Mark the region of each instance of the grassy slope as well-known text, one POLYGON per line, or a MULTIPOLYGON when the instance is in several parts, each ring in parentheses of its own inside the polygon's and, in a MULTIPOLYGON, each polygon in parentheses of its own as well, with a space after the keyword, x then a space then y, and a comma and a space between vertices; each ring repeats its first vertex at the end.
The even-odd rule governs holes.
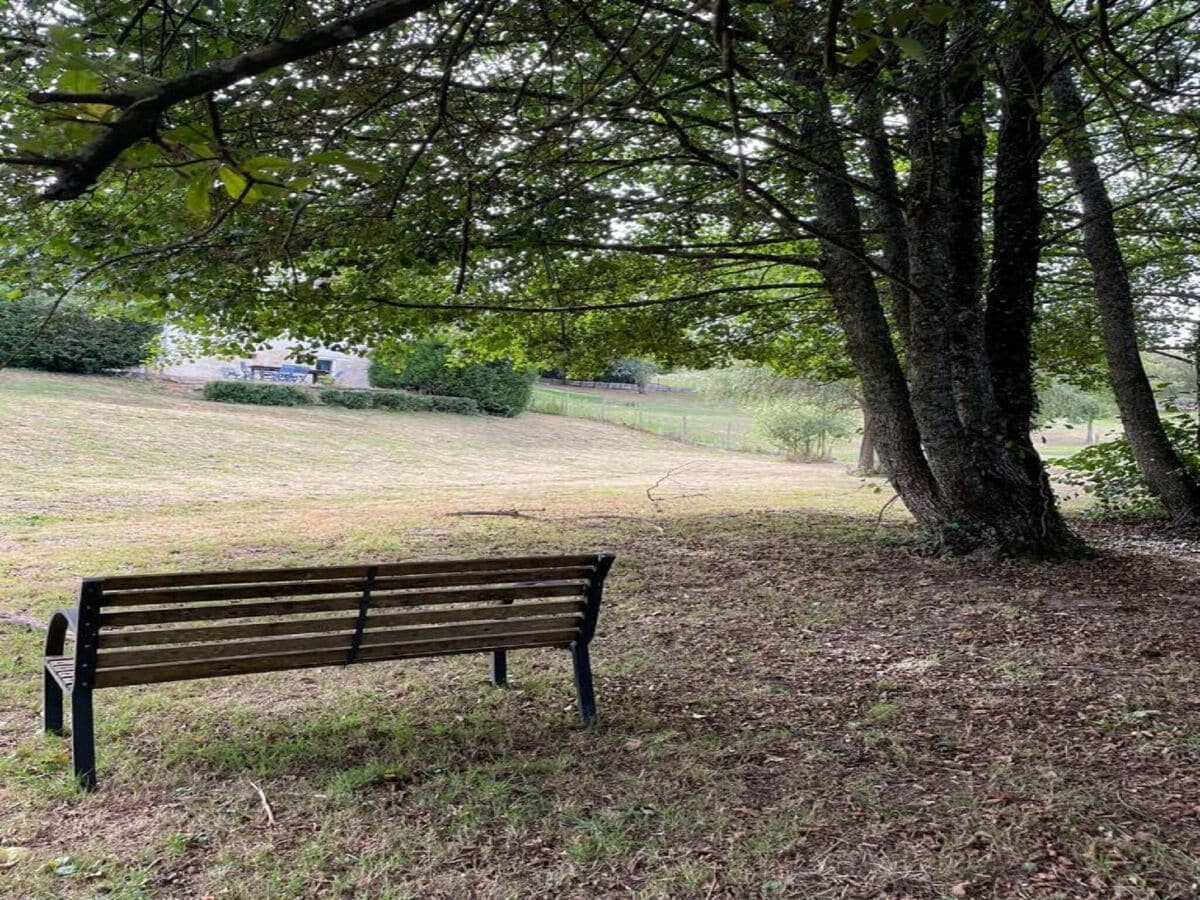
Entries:
POLYGON ((843 512, 874 510, 881 501, 835 467, 796 467, 756 457, 706 453, 608 426, 535 415, 509 420, 215 406, 143 385, 9 373, 0 377, 5 491, 1 611, 41 617, 69 600, 75 578, 90 572, 607 547, 620 551, 594 652, 603 727, 592 735, 575 729, 567 661, 548 651, 513 654, 513 691, 489 690, 482 658, 373 665, 112 691, 98 695, 102 792, 81 798, 66 787, 64 743, 37 736, 38 632, 0 626, 0 896, 461 897, 639 894, 646 896, 1186 896, 1199 876, 1200 831, 1197 564, 1118 556, 1089 564, 1008 569, 921 559, 903 526, 814 514, 818 504, 843 512), (545 519, 447 519, 447 510, 507 506, 546 507, 545 519), (655 511, 644 492, 663 472, 689 462, 664 509, 655 511), (252 781, 268 796, 277 822, 269 825, 252 781))

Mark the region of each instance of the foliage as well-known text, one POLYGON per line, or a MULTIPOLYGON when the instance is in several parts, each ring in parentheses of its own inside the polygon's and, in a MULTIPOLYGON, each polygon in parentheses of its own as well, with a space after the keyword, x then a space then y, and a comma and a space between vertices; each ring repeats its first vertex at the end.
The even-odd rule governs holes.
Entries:
POLYGON ((477 415, 480 411, 479 405, 473 400, 468 398, 392 391, 377 391, 338 389, 323 389, 319 394, 322 404, 353 409, 365 409, 372 408, 396 411, 424 411, 443 412, 464 415, 477 415))
POLYGON ((853 420, 847 410, 829 402, 821 402, 815 398, 777 397, 762 403, 755 412, 755 427, 769 440, 781 449, 792 460, 822 460, 830 458, 833 440, 846 437, 853 432, 853 420))
POLYGON ((636 385, 639 393, 644 393, 646 386, 650 381, 660 370, 658 366, 647 360, 635 357, 625 357, 611 364, 605 372, 597 376, 594 380, 601 382, 632 384, 636 385))
POLYGON ((433 336, 414 343, 406 351, 398 368, 393 368, 380 360, 373 360, 368 374, 373 387, 411 389, 422 393, 472 399, 486 413, 510 417, 518 414, 528 406, 536 376, 536 370, 516 366, 510 359, 497 359, 482 361, 462 359, 448 338, 433 336))
POLYGON ((150 322, 115 316, 97 316, 80 307, 61 307, 47 320, 50 309, 48 304, 31 299, 19 299, 0 303, 0 362, 16 367, 81 374, 93 374, 131 368, 143 363, 150 354, 152 342, 159 332, 159 326, 150 322))
MULTIPOLYGON (((1182 408, 1196 408, 1198 401, 1195 366, 1179 358, 1166 356, 1158 353, 1148 353, 1143 355, 1143 361, 1157 396, 1170 405, 1182 408)), ((1200 353, 1200 347, 1192 351, 1200 353)))
MULTIPOLYGON (((1062 471, 1055 476, 1061 483, 1081 489, 1097 499, 1096 513, 1102 516, 1116 516, 1162 513, 1162 506, 1147 487, 1134 460, 1127 437, 1122 437, 1090 447, 1059 461, 1062 471)), ((1200 436, 1195 421, 1183 414, 1164 418, 1163 426, 1182 461, 1195 475, 1200 476, 1200 436)))
POLYGON ((1038 390, 1039 410, 1039 425, 1052 422, 1073 423, 1087 423, 1111 414, 1115 411, 1111 396, 1099 391, 1089 391, 1058 379, 1051 379, 1038 390))
POLYGON ((219 402, 273 406, 297 406, 311 404, 313 400, 310 392, 297 386, 257 382, 239 381, 213 381, 205 384, 202 392, 205 399, 219 402))

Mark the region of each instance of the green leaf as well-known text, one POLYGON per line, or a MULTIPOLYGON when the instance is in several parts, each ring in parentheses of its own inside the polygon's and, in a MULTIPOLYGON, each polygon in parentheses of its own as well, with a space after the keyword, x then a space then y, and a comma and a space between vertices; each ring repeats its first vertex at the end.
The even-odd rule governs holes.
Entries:
POLYGON ((260 171, 267 172, 276 172, 290 168, 294 165, 291 160, 276 155, 262 155, 246 160, 241 164, 243 169, 252 173, 260 171))
POLYGON ((230 197, 236 199, 242 196, 244 191, 246 191, 247 182, 246 178, 239 173, 227 166, 222 166, 218 171, 218 176, 224 185, 230 197))
POLYGON ((870 11, 859 9, 849 15, 849 23, 853 29, 860 32, 864 32, 868 30, 874 25, 875 19, 874 15, 870 11))
POLYGON ((879 37, 872 37, 858 45, 846 55, 845 60, 848 65, 856 65, 861 63, 873 54, 879 48, 881 41, 879 37))
POLYGON ((190 214, 198 218, 207 218, 210 212, 211 206, 210 190, 212 183, 212 175, 210 171, 206 170, 193 179, 188 188, 185 197, 185 205, 190 214))
POLYGON ((103 90, 103 81, 99 75, 91 71, 79 69, 65 71, 59 78, 57 84, 59 90, 71 93, 96 93, 103 90))
POLYGON ((927 6, 923 9, 922 14, 926 21, 935 25, 941 24, 947 20, 954 12, 953 7, 943 3, 934 3, 927 6))
POLYGON ((61 52, 70 54, 81 53, 85 50, 85 44, 77 28, 67 25, 52 25, 47 32, 48 42, 52 48, 61 52))
POLYGON ((918 41, 909 37, 898 37, 893 39, 896 46, 900 49, 902 53, 910 58, 920 62, 927 61, 928 55, 925 47, 918 41))
POLYGON ((382 174, 382 168, 377 164, 371 161, 358 158, 342 151, 322 151, 307 158, 313 163, 336 165, 366 180, 378 179, 382 174))

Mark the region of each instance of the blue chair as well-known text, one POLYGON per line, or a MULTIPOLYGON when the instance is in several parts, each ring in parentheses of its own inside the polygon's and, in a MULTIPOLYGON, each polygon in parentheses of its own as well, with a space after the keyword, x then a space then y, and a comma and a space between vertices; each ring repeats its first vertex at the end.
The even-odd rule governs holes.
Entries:
POLYGON ((309 367, 300 365, 284 363, 280 367, 279 374, 280 380, 294 382, 304 382, 310 375, 309 367))

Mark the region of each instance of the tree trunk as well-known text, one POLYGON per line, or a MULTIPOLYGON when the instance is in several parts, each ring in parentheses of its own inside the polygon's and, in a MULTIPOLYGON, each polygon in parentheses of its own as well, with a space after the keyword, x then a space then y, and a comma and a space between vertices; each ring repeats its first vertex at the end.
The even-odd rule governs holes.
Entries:
POLYGON ((1037 277, 1041 246, 1040 160, 1044 147, 1039 116, 1045 58, 1039 42, 1029 36, 1014 47, 1004 65, 1001 119, 995 162, 996 175, 992 195, 992 251, 986 291, 985 342, 997 412, 999 435, 1011 460, 1025 472, 1023 482, 1036 488, 1030 501, 1039 512, 1048 541, 1082 551, 1082 545, 1068 529, 1059 512, 1054 492, 1031 435, 1037 400, 1033 377, 1032 328, 1035 317, 1037 277))
POLYGON ((858 112, 858 125, 864 134, 867 160, 876 192, 870 197, 873 225, 880 234, 883 266, 892 277, 886 279, 885 288, 896 329, 900 336, 902 347, 907 348, 910 330, 909 295, 905 285, 909 276, 909 256, 903 208, 892 150, 885 127, 882 106, 877 96, 877 84, 873 81, 865 87, 866 95, 858 112))
POLYGON ((1070 70, 1061 67, 1051 78, 1051 90, 1068 153, 1068 163, 1083 212, 1082 237, 1084 253, 1093 272, 1109 378, 1133 456, 1149 489, 1159 498, 1169 513, 1181 522, 1200 523, 1200 484, 1191 476, 1163 430, 1152 388, 1139 353, 1132 289, 1117 234, 1111 200, 1097 164, 1092 143, 1087 131, 1082 100, 1070 70))
MULTIPOLYGON (((800 103, 806 145, 821 163, 811 174, 822 249, 822 270, 863 387, 874 443, 893 483, 915 518, 950 552, 986 551, 1006 555, 1048 557, 1078 554, 1084 548, 1062 521, 1035 453, 1033 468, 1024 456, 1011 454, 1000 428, 985 349, 981 292, 983 135, 964 128, 961 98, 934 96, 912 110, 913 138, 910 147, 913 176, 906 219, 910 285, 908 366, 911 385, 904 377, 866 255, 861 220, 822 76, 811 67, 793 67, 797 82, 807 89, 800 103)), ((982 86, 972 81, 953 86, 977 110, 982 86)))
POLYGON ((935 532, 945 520, 940 508, 939 491, 921 447, 921 435, 912 411, 909 392, 870 268, 864 262, 866 255, 861 218, 851 186, 845 177, 846 163, 822 76, 801 64, 794 68, 794 76, 806 95, 800 101, 809 112, 801 123, 801 130, 824 165, 814 175, 813 187, 820 225, 827 238, 821 241, 822 270, 846 338, 847 348, 860 379, 870 416, 875 447, 895 487, 916 520, 935 532))
MULTIPOLYGON (((1005 413, 993 372, 988 343, 1007 345, 1013 355, 1011 365, 1031 380, 1030 331, 1035 280, 1032 274, 993 296, 1001 307, 1013 307, 1011 314, 992 316, 992 335, 987 334, 982 285, 982 207, 985 140, 982 123, 982 83, 976 61, 982 54, 980 33, 965 20, 962 32, 946 36, 943 45, 935 28, 923 37, 927 46, 937 48, 938 64, 925 69, 909 111, 911 181, 907 194, 911 340, 907 359, 915 412, 932 470, 943 495, 949 525, 943 529, 946 542, 1012 554, 1047 557, 1079 555, 1085 548, 1063 521, 1042 463, 1029 440, 1029 412, 1015 408, 1005 413)), ((1026 120, 1036 98, 1004 108, 1002 133, 1025 136, 1023 143, 1008 140, 999 147, 994 197, 1007 199, 1011 193, 1036 206, 1039 141, 1026 120)), ((1013 270, 1036 273, 1038 243, 1017 237, 1029 215, 1003 215, 995 224, 997 247, 1013 270)))
POLYGON ((872 435, 872 424, 870 410, 866 403, 862 401, 861 406, 863 418, 863 432, 859 450, 856 471, 861 474, 873 474, 877 471, 876 464, 876 454, 874 441, 872 435))

